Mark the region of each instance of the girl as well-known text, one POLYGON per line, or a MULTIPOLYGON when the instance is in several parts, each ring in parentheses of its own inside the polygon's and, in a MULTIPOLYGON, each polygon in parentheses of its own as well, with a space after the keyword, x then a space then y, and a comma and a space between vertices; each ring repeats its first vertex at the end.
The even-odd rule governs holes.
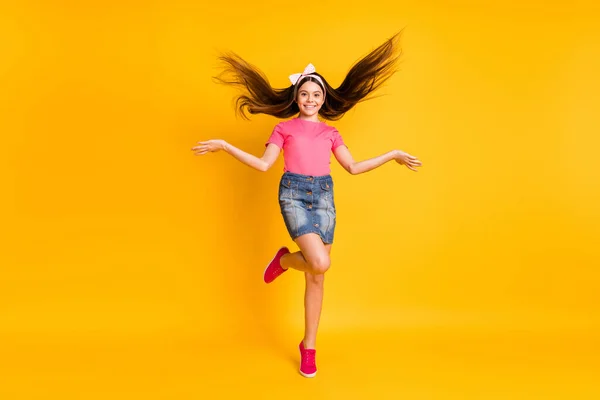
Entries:
POLYGON ((260 71, 235 54, 219 57, 226 65, 224 72, 216 78, 218 82, 244 88, 247 92, 237 98, 236 109, 246 119, 245 111, 254 114, 262 113, 281 118, 296 117, 277 124, 265 145, 265 152, 260 158, 245 152, 222 140, 201 141, 192 149, 197 156, 222 150, 251 167, 263 172, 269 170, 283 149, 284 155, 284 172, 279 185, 279 203, 285 225, 291 237, 301 250, 291 253, 286 246, 279 249, 264 271, 263 279, 268 284, 288 270, 294 269, 305 273, 305 335, 299 346, 301 358, 300 373, 307 378, 316 376, 315 345, 323 298, 324 273, 330 268, 330 255, 336 223, 336 211, 334 201, 334 186, 330 173, 330 156, 331 152, 345 170, 354 175, 370 171, 392 160, 416 172, 421 163, 417 158, 399 150, 393 150, 377 157, 358 162, 354 160, 337 129, 319 120, 319 116, 326 120, 339 120, 344 114, 378 88, 394 73, 399 54, 397 43, 399 37, 398 33, 356 63, 350 70, 341 85, 334 90, 310 63, 304 71, 290 76, 291 86, 284 89, 274 89, 260 71))

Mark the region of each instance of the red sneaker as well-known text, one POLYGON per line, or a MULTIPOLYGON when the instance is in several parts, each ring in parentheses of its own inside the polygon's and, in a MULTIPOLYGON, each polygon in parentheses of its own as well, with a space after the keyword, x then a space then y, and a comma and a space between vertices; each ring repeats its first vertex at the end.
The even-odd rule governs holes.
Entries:
POLYGON ((288 247, 281 247, 278 251, 274 257, 269 263, 264 271, 263 278, 265 283, 270 283, 283 273, 288 270, 282 268, 280 264, 280 258, 285 254, 289 253, 288 247))
POLYGON ((301 358, 300 372, 304 377, 311 378, 315 376, 317 371, 315 358, 316 356, 316 349, 305 349, 302 340, 299 347, 301 358))

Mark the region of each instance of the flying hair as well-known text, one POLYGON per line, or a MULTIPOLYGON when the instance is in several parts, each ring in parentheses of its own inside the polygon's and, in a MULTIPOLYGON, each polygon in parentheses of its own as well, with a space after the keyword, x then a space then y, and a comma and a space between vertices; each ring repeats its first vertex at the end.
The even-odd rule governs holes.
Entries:
POLYGON ((307 76, 300 76, 296 84, 292 84, 286 88, 273 88, 265 75, 255 66, 249 63, 233 52, 221 55, 219 59, 223 64, 223 70, 219 75, 214 77, 216 82, 242 89, 243 93, 236 97, 236 110, 244 119, 249 119, 248 114, 265 114, 280 118, 288 118, 295 115, 300 111, 295 101, 296 91, 303 84, 308 81, 313 81, 322 89, 325 95, 324 102, 318 114, 324 119, 333 121, 341 119, 345 114, 360 102, 370 99, 373 93, 383 85, 397 70, 398 61, 401 55, 401 51, 399 47, 400 31, 356 62, 350 69, 339 87, 334 89, 320 73, 313 72, 307 76))

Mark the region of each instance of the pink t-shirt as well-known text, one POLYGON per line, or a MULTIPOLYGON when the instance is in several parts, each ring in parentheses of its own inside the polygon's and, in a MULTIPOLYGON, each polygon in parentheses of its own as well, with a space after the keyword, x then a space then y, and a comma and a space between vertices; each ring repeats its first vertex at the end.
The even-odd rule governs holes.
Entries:
POLYGON ((277 124, 266 144, 272 143, 284 150, 284 171, 305 175, 316 176, 321 176, 330 174, 331 151, 344 144, 343 140, 337 129, 322 122, 314 122, 296 118, 277 124))

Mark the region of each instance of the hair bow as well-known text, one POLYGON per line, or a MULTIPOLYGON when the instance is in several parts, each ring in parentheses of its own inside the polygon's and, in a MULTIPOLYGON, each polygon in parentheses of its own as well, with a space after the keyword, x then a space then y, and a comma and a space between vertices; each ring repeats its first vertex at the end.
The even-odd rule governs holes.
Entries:
POLYGON ((319 81, 324 90, 325 86, 325 85, 323 81, 318 75, 313 75, 316 71, 315 67, 310 63, 309 63, 302 73, 296 73, 289 76, 289 78, 293 85, 295 85, 299 82, 302 77, 309 76, 314 78, 319 81))
POLYGON ((301 77, 303 76, 307 76, 316 72, 316 70, 314 66, 310 63, 309 63, 302 73, 296 73, 289 76, 289 78, 293 85, 297 84, 301 77))

